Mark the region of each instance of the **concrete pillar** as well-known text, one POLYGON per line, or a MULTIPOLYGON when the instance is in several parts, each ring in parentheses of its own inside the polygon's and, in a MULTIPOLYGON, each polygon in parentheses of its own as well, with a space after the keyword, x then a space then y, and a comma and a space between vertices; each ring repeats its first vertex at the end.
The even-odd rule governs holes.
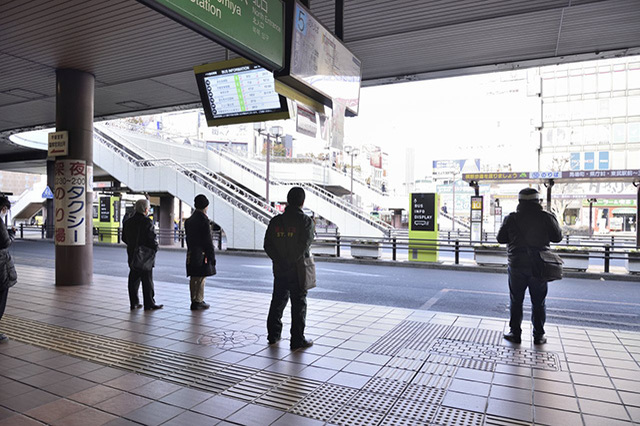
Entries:
POLYGON ((164 246, 169 245, 173 245, 174 227, 174 197, 170 195, 164 195, 160 197, 160 203, 158 223, 159 225, 159 244, 164 246))
MULTIPOLYGON (((67 69, 57 69, 56 74, 56 131, 68 131, 69 139, 68 156, 56 158, 56 164, 61 160, 81 160, 85 162, 88 173, 84 195, 85 203, 84 219, 85 233, 85 243, 80 245, 61 245, 56 242, 55 253, 55 285, 62 286, 85 285, 92 283, 93 264, 92 207, 93 201, 92 180, 93 158, 93 135, 94 91, 95 79, 93 75, 82 71, 67 69)), ((54 206, 56 211, 65 206, 60 206, 56 199, 54 206)))

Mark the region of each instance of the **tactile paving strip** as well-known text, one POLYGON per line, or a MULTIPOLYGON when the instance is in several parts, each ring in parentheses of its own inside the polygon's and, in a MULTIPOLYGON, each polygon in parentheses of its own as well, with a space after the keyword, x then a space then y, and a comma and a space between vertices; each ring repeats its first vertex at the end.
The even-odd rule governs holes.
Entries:
POLYGON ((390 414, 395 416, 417 420, 430 422, 434 419, 439 407, 438 405, 418 404, 413 400, 403 399, 399 399, 396 404, 389 413, 390 414))
POLYGON ((264 405, 290 408, 318 388, 323 383, 310 380, 297 379, 281 374, 264 372, 254 368, 210 360, 191 355, 134 343, 30 320, 6 314, 3 318, 3 329, 13 339, 44 348, 54 350, 86 360, 127 370, 180 385, 213 393, 223 393, 228 396, 247 401, 259 400, 264 405), (274 401, 273 395, 278 395, 279 400, 274 401))
POLYGON ((437 324, 432 324, 415 321, 403 321, 384 335, 370 346, 366 351, 372 353, 384 355, 395 355, 402 349, 407 348, 416 350, 420 350, 428 347, 432 340, 443 335, 449 326, 437 324))
POLYGON ((353 388, 348 388, 326 383, 319 387, 291 409, 290 412, 303 416, 325 421, 329 420, 333 416, 355 396, 358 390, 353 388))
POLYGON ((458 340, 483 344, 498 345, 503 340, 503 335, 501 331, 473 328, 451 326, 447 331, 443 338, 453 340, 458 340))
POLYGON ((484 421, 484 415, 479 413, 463 410, 447 407, 440 407, 440 408, 434 419, 434 423, 441 425, 454 426, 482 426, 484 421))
POLYGON ((394 397, 381 394, 361 391, 349 402, 349 405, 357 408, 387 413, 398 399, 394 397))
POLYGON ((421 421, 409 418, 405 418, 397 416, 391 415, 387 415, 380 424, 379 426, 431 426, 434 424, 430 423, 421 421))
POLYGON ((330 419, 330 423, 333 424, 342 426, 365 425, 375 425, 381 422, 385 415, 384 413, 357 408, 355 407, 347 406, 342 408, 339 412, 330 419))
POLYGON ((485 417, 485 426, 529 426, 532 424, 527 422, 523 422, 516 420, 499 417, 495 416, 487 415, 485 417))
POLYGON ((549 352, 538 351, 534 351, 527 349, 515 349, 508 347, 497 345, 487 345, 476 343, 443 339, 438 339, 430 349, 434 353, 455 356, 461 358, 519 366, 529 367, 548 370, 559 371, 559 360, 557 354, 549 352))
POLYGON ((402 394, 400 398, 433 405, 440 405, 444 397, 446 391, 443 389, 429 387, 413 384, 409 384, 402 394))
POLYGON ((407 383, 393 380, 376 377, 374 377, 361 389, 366 391, 375 393, 379 393, 391 396, 399 396, 404 391, 407 386, 407 383))

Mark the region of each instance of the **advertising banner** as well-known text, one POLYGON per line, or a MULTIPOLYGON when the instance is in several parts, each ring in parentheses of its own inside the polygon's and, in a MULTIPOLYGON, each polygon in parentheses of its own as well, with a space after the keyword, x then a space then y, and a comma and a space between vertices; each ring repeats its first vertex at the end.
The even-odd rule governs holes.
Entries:
POLYGON ((56 160, 54 168, 54 189, 55 244, 65 246, 86 245, 86 191, 87 185, 86 172, 86 162, 82 160, 56 160))

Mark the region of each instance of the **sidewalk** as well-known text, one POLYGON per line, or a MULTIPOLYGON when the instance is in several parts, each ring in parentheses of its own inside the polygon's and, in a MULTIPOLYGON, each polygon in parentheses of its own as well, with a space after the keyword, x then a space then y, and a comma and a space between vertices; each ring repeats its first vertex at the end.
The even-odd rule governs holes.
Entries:
MULTIPOLYGON (((126 279, 96 275, 91 286, 56 288, 52 283, 53 269, 18 266, 19 284, 10 290, 8 307, 0 327, 12 340, 0 346, 0 426, 52 424, 68 426, 79 425, 292 425, 617 425, 640 424, 640 333, 548 325, 549 344, 535 348, 527 336, 522 345, 513 345, 500 338, 507 325, 505 320, 318 300, 310 293, 306 335, 316 341, 313 348, 290 352, 287 339, 270 348, 266 343, 265 320, 270 298, 265 294, 207 288, 210 311, 190 312, 188 286, 156 282, 156 299, 166 307, 158 311, 129 310, 126 279)), ((287 310, 284 331, 289 329, 287 310)))

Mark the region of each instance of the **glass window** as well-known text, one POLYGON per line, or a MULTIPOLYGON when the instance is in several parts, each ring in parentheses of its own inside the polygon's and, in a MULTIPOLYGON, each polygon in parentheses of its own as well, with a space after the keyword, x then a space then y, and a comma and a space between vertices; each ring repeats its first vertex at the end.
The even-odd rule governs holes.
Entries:
POLYGON ((609 144, 610 142, 610 127, 607 123, 606 125, 598 125, 597 127, 597 131, 598 143, 603 144, 609 144))
POLYGON ((598 102, 598 118, 606 118, 611 116, 610 113, 609 104, 610 100, 606 98, 604 99, 599 99, 598 102))
POLYGON ((570 119, 573 120, 579 120, 584 118, 584 109, 583 107, 585 103, 585 101, 574 101, 569 103, 570 113, 570 119))
POLYGON ((555 84, 555 92, 556 96, 566 96, 568 93, 568 79, 565 74, 565 76, 557 77, 555 84))
POLYGON ((632 97, 628 97, 628 115, 631 116, 640 115, 640 96, 630 96, 632 97))
POLYGON ((610 98, 610 105, 611 117, 622 117, 626 116, 626 98, 622 97, 615 98, 610 98))
POLYGON ((626 124, 622 123, 617 123, 619 124, 613 124, 612 129, 612 134, 613 132, 612 139, 613 143, 624 143, 626 140, 626 124))
POLYGON ((562 146, 566 146, 568 143, 568 133, 569 129, 565 128, 557 128, 556 130, 555 141, 555 145, 562 146))
POLYGON ((554 121, 555 120, 556 112, 556 103, 550 103, 546 102, 544 103, 543 104, 543 121, 546 122, 554 121))
POLYGON ((583 118, 586 119, 596 118, 597 116, 597 101, 595 100, 584 100, 586 101, 582 101, 583 107, 583 118))
POLYGON ((555 79, 551 78, 543 78, 542 81, 542 93, 543 97, 550 97, 555 96, 555 79))
POLYGON ((631 89, 635 89, 640 88, 640 64, 638 64, 638 68, 634 69, 629 68, 628 75, 628 88, 631 89))
POLYGON ((640 142, 640 123, 636 122, 632 123, 628 123, 628 141, 631 142, 640 142))
POLYGON ((602 68, 601 68, 598 74, 598 91, 601 92, 610 92, 611 90, 612 85, 611 78, 611 73, 607 71, 603 73, 602 68))
POLYGON ((591 144, 596 143, 597 137, 597 127, 592 125, 593 126, 584 126, 584 143, 587 144, 591 144))
POLYGON ((582 76, 573 76, 569 77, 569 92, 571 95, 575 95, 583 93, 582 92, 582 76))
POLYGON ((617 90, 625 90, 626 88, 626 74, 625 70, 615 70, 614 68, 614 72, 612 74, 612 90, 616 91, 617 90))
POLYGON ((595 68, 586 68, 583 77, 583 93, 593 93, 597 92, 597 74, 595 68))
POLYGON ((544 129, 543 132, 543 145, 546 146, 553 146, 554 142, 554 137, 555 129, 551 128, 549 129, 544 129))
POLYGON ((571 127, 570 144, 572 145, 576 145, 578 146, 583 144, 583 129, 581 126, 571 127))
POLYGON ((558 121, 568 120, 569 118, 569 103, 567 102, 558 102, 560 103, 556 103, 555 114, 555 120, 558 121))

